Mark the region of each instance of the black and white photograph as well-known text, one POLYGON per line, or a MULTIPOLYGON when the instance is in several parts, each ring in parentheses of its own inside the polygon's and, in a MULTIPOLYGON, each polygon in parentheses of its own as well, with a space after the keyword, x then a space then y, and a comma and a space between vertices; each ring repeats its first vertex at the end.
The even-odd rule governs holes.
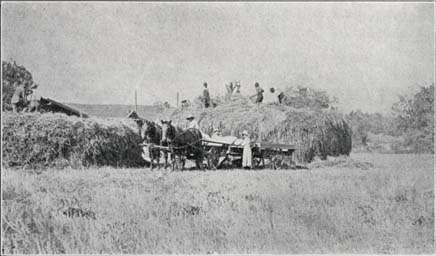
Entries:
POLYGON ((242 255, 277 254, 435 254, 434 168, 435 2, 221 2, 27 1, 1 1, 1 107, 1 254, 92 254, 193 255, 222 254, 242 255))

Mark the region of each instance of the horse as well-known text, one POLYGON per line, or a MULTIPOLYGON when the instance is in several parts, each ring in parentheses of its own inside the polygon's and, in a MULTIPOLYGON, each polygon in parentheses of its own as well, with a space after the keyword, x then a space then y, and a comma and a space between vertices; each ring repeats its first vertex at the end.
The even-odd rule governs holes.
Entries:
MULTIPOLYGON (((158 148, 154 148, 153 145, 160 145, 161 137, 161 132, 162 128, 157 123, 146 120, 147 119, 140 118, 136 111, 133 110, 129 112, 127 117, 133 119, 136 123, 138 127, 138 132, 141 137, 143 141, 149 143, 149 147, 150 167, 151 171, 153 168, 153 163, 155 159, 157 162, 158 170, 160 167, 160 151, 158 148)), ((165 151, 164 155, 165 163, 165 168, 169 167, 168 166, 168 155, 165 151)))
POLYGON ((174 147, 174 153, 172 157, 173 165, 173 171, 175 168, 175 163, 177 159, 182 160, 181 170, 184 168, 184 162, 183 157, 188 157, 192 153, 194 156, 197 168, 202 168, 203 156, 201 145, 202 133, 197 129, 192 128, 184 130, 179 127, 175 126, 171 124, 171 120, 167 121, 161 120, 162 126, 162 130, 161 145, 169 145, 174 147))
MULTIPOLYGON (((160 152, 159 148, 155 148, 154 145, 160 145, 161 141, 162 130, 161 126, 154 122, 146 120, 144 120, 143 123, 141 130, 141 138, 148 143, 149 143, 149 156, 151 160, 150 161, 150 167, 151 171, 153 168, 153 164, 154 160, 157 160, 157 165, 159 170, 160 166, 160 152)), ((169 167, 168 166, 167 155, 166 151, 164 154, 165 164, 165 168, 169 167)))
POLYGON ((145 119, 140 118, 136 111, 132 110, 131 109, 128 113, 127 118, 133 119, 136 123, 138 127, 138 132, 140 136, 141 133, 141 129, 144 123, 145 119))

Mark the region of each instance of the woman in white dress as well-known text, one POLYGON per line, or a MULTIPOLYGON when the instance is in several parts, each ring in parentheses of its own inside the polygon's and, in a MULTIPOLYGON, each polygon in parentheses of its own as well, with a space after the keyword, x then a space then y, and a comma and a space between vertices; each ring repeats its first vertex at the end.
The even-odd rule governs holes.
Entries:
POLYGON ((242 142, 243 148, 242 167, 246 169, 251 169, 252 165, 252 156, 251 143, 249 135, 247 131, 245 129, 242 134, 243 138, 243 144, 242 142))

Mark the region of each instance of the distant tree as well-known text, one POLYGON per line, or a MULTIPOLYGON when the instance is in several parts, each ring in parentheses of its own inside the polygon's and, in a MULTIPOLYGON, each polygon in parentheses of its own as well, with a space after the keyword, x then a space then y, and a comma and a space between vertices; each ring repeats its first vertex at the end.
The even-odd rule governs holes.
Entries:
POLYGON ((192 105, 191 104, 189 100, 182 100, 181 103, 181 108, 184 109, 188 108, 192 105))
POLYGON ((29 90, 32 85, 34 84, 33 80, 32 75, 25 67, 17 65, 16 62, 11 60, 12 61, 2 61, 2 101, 3 99, 2 109, 3 111, 12 109, 11 104, 11 99, 16 88, 20 85, 24 84, 26 90, 29 90))
POLYGON ((297 108, 305 108, 322 109, 326 109, 333 106, 331 105, 338 102, 337 97, 330 97, 326 91, 314 89, 309 87, 298 86, 297 88, 291 87, 287 87, 284 92, 286 97, 284 104, 297 108))
POLYGON ((369 136, 370 133, 375 134, 381 134, 393 136, 397 137, 403 134, 395 127, 397 127, 395 119, 392 115, 388 114, 374 113, 365 113, 360 110, 354 110, 346 115, 346 118, 351 125, 353 134, 352 132, 353 144, 356 146, 367 146, 370 141, 369 136))
POLYGON ((154 102, 153 106, 157 107, 158 108, 163 111, 164 110, 172 107, 171 106, 167 101, 163 102, 161 101, 157 101, 155 102, 154 102))
POLYGON ((352 128, 352 135, 353 143, 356 145, 360 145, 367 146, 368 138, 368 133, 370 132, 371 128, 371 124, 368 119, 368 114, 364 113, 360 110, 356 110, 358 111, 353 111, 349 113, 346 117, 350 123, 352 128))
POLYGON ((409 97, 405 95, 399 96, 399 101, 394 104, 393 109, 397 115, 397 119, 399 123, 399 127, 405 131, 412 129, 423 130, 433 129, 434 125, 434 84, 431 84, 429 87, 421 86, 419 91, 413 97, 409 97))
POLYGON ((393 110, 396 115, 396 120, 398 124, 398 128, 406 135, 406 139, 414 149, 414 151, 418 153, 423 152, 430 152, 434 153, 434 84, 427 86, 421 86, 418 92, 414 96, 403 95, 399 97, 399 101, 394 104, 393 110))
POLYGON ((163 104, 164 107, 166 108, 170 108, 171 106, 166 100, 163 104))

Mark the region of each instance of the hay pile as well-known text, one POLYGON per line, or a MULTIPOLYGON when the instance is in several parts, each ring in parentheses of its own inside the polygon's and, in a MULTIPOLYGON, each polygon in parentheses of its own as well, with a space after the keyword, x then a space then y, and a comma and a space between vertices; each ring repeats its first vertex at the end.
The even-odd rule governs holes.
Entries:
POLYGON ((256 105, 244 98, 232 101, 214 108, 204 109, 193 108, 184 110, 178 109, 166 116, 182 127, 187 124, 185 118, 188 113, 192 113, 196 116, 201 128, 203 132, 211 133, 214 128, 220 128, 224 135, 229 135, 241 137, 242 131, 247 130, 251 132, 253 140, 275 143, 291 144, 296 146, 296 160, 302 162, 309 162, 317 155, 324 159, 328 156, 350 155, 351 147, 351 128, 338 113, 327 111, 308 109, 298 109, 288 106, 283 105, 265 104, 256 105))
POLYGON ((6 167, 25 167, 36 168, 55 167, 59 168, 66 167, 78 168, 92 166, 103 166, 107 165, 114 166, 132 167, 144 164, 141 155, 140 140, 135 123, 131 120, 85 119, 58 114, 13 114, 3 112, 3 158, 2 165, 6 167))

